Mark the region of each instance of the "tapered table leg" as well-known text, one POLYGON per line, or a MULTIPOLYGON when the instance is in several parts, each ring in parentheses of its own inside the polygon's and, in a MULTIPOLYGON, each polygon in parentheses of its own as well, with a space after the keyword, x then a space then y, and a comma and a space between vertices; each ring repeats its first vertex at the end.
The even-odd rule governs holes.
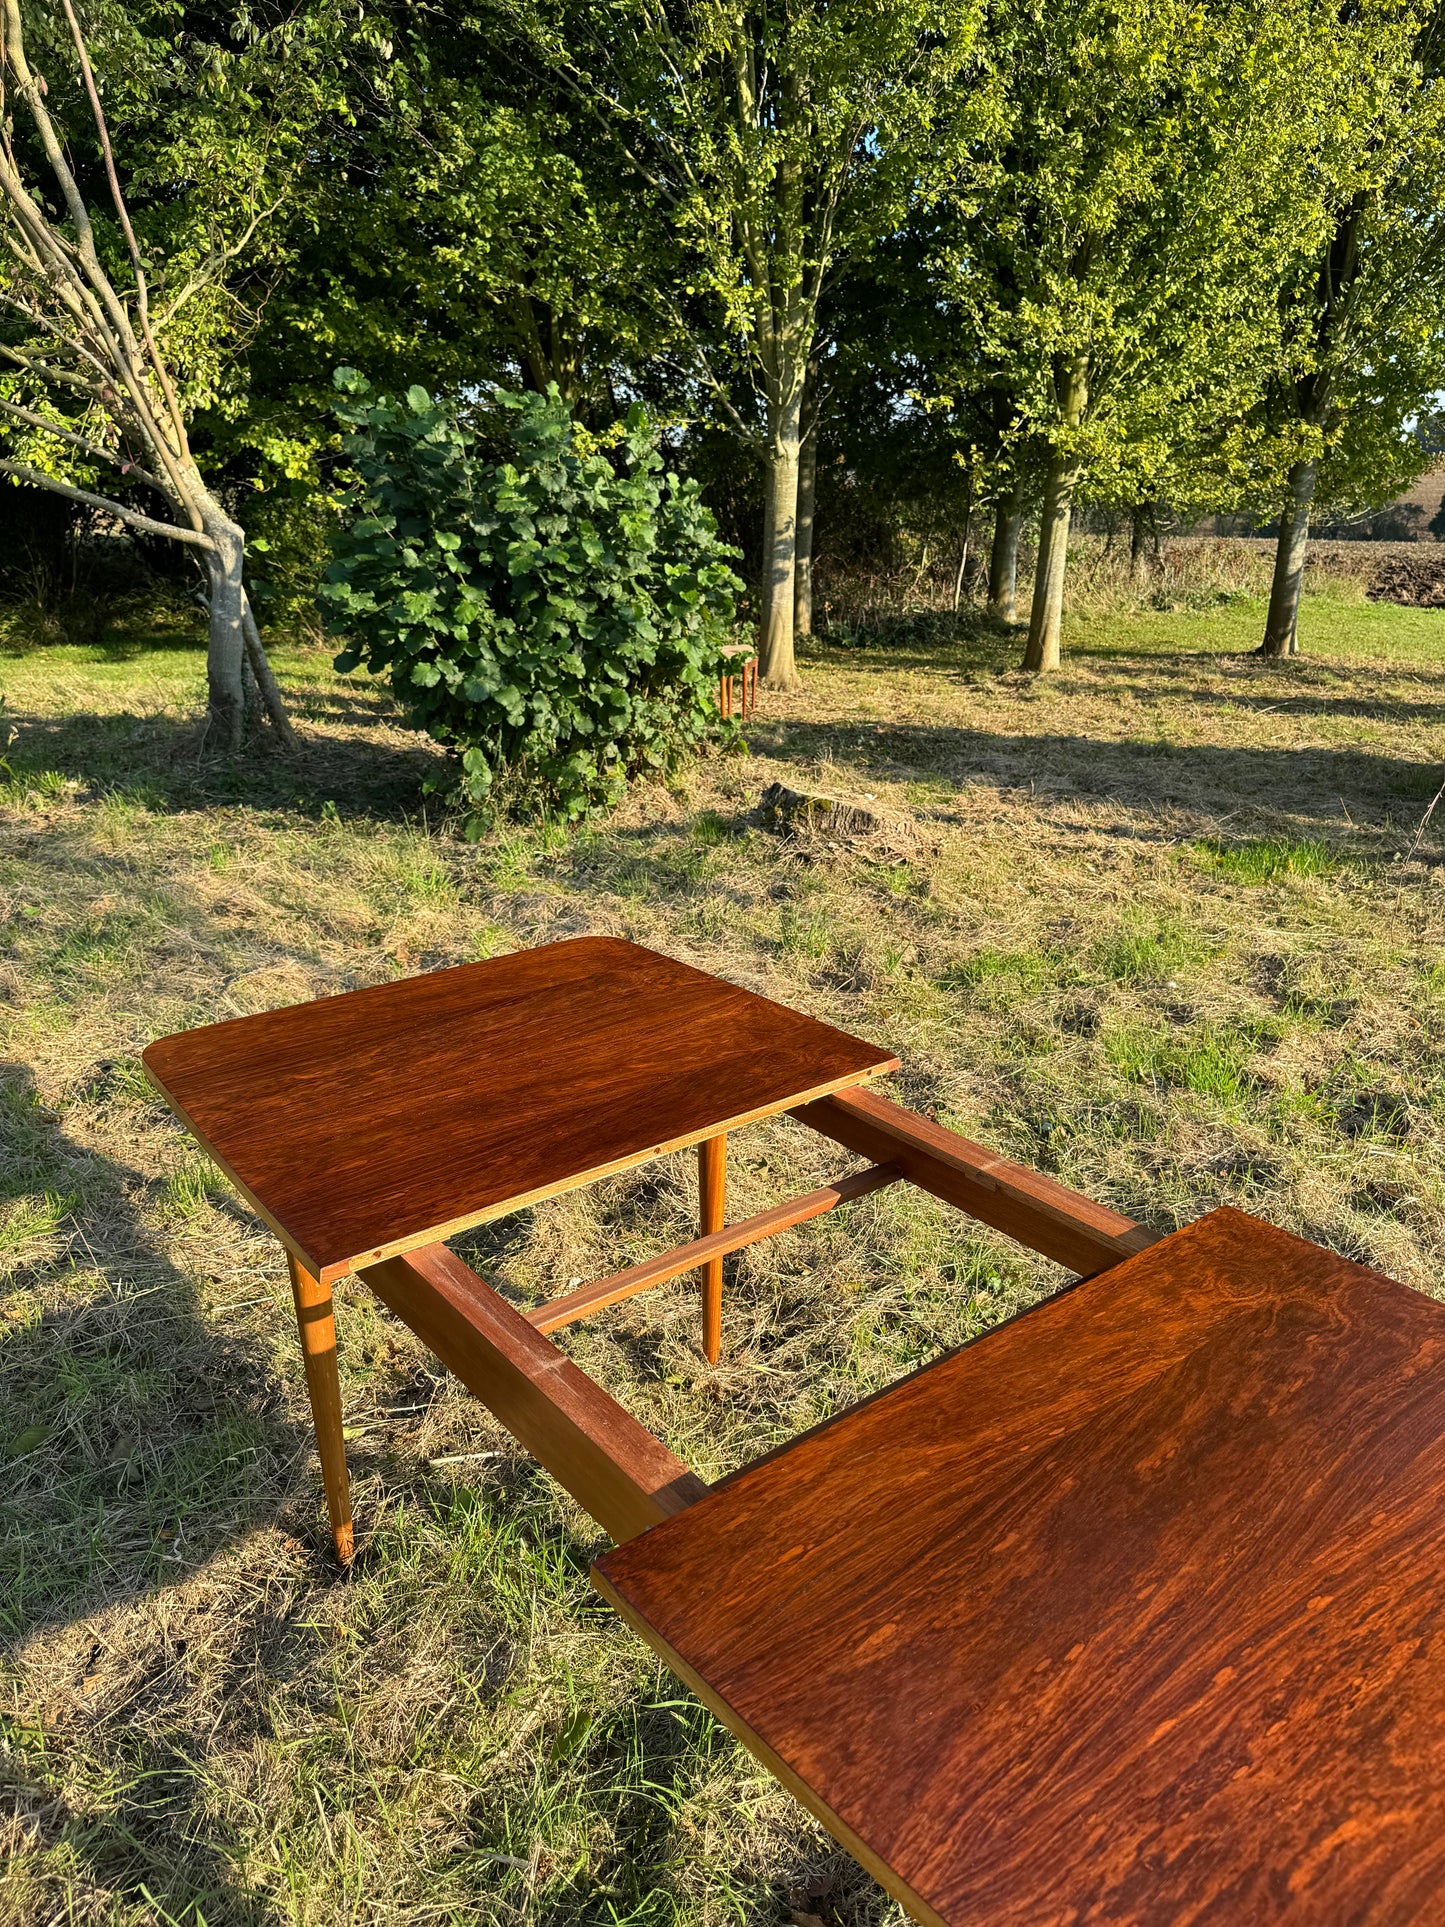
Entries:
POLYGON ((343 1564, 349 1564, 353 1555, 353 1527, 344 1441, 332 1291, 302 1268, 288 1251, 288 1261, 325 1494, 338 1557, 343 1564))
MULTIPOLYGON (((725 1213, 726 1164, 727 1137, 723 1134, 699 1144, 700 1200, 700 1221, 702 1235, 723 1228, 725 1213)), ((704 1266, 700 1273, 702 1289, 702 1346, 708 1362, 716 1364, 720 1356, 723 1273, 723 1261, 719 1256, 704 1266)))

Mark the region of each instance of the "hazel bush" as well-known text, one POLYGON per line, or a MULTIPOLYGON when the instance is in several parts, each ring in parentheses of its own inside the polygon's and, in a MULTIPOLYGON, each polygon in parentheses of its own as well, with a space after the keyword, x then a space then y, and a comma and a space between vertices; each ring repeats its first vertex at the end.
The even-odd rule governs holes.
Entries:
POLYGON ((413 386, 402 401, 375 394, 356 370, 335 375, 346 452, 356 478, 322 592, 330 629, 345 641, 336 668, 387 674, 410 719, 457 755, 456 799, 471 808, 473 830, 500 786, 511 804, 574 818, 616 802, 636 774, 664 772, 704 741, 727 733, 715 703, 722 647, 734 635, 740 581, 695 483, 664 469, 655 432, 637 406, 627 416, 617 458, 579 450, 576 427, 555 388, 544 394, 493 391, 481 411, 467 411, 413 386))

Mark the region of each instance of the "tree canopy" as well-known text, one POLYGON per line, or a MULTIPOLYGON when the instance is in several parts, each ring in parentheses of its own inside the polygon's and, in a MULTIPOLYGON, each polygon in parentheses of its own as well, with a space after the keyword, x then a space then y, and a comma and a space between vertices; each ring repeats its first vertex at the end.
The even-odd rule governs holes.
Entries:
MULTIPOLYGON (((331 409, 335 368, 462 406, 492 385, 557 395, 602 448, 641 401, 745 551, 765 676, 794 679, 794 623, 809 624, 815 493, 823 552, 841 486, 873 491, 965 564, 990 517, 989 605, 1009 617, 1020 528, 1038 527, 1026 667, 1045 672, 1058 660, 1070 521, 1076 502, 1132 517, 1231 508, 1281 523, 1266 649, 1290 649, 1311 510, 1379 504, 1433 457, 1417 427, 1445 382, 1445 144, 1441 138, 1442 7, 1413 1, 959 0, 755 8, 741 0, 469 0, 434 11, 338 0, 199 9, 171 0, 6 0, 10 253, 0 277, 0 458, 19 479, 103 496, 118 512, 197 528, 181 491, 160 502, 145 475, 168 460, 112 404, 130 377, 99 374, 23 229, 36 208, 62 258, 79 260, 78 209, 141 355, 130 413, 155 408, 242 549, 222 605, 278 618, 314 607, 348 463, 331 409), (36 104, 52 123, 76 196, 57 177, 36 104), (43 93, 14 64, 24 49, 43 93)), ((232 637, 221 695, 232 707, 249 658, 232 637)))

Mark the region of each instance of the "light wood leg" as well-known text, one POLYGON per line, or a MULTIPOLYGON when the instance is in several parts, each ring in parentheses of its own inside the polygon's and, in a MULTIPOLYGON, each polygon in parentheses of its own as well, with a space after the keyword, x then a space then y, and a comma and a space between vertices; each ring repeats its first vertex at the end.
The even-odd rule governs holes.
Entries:
POLYGON ((332 1290, 305 1271, 288 1251, 287 1255, 326 1499, 338 1557, 343 1564, 349 1564, 353 1555, 353 1527, 344 1441, 332 1290))
MULTIPOLYGON (((700 1202, 701 1233, 705 1235, 723 1228, 725 1213, 727 1137, 723 1134, 699 1144, 700 1202)), ((702 1289, 702 1347, 708 1363, 717 1364, 720 1355, 723 1275, 723 1261, 719 1256, 704 1266, 700 1273, 702 1289)))

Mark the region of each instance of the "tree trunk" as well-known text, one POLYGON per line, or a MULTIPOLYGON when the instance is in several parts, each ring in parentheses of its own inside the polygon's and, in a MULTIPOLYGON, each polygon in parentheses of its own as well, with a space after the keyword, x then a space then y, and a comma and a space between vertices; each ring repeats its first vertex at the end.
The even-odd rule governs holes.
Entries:
POLYGON ((956 616, 960 610, 969 558, 973 507, 974 475, 972 464, 973 451, 970 447, 970 466, 967 473, 966 481, 964 518, 960 541, 960 551, 952 595, 952 613, 956 616))
POLYGON ((1076 459, 1061 452, 1051 458, 1043 505, 1028 640, 1022 667, 1032 673, 1048 673, 1060 666, 1061 626, 1073 494, 1080 470, 1076 459))
POLYGON ((243 596, 243 629, 247 661, 258 688, 264 710, 281 743, 288 749, 295 750, 299 745, 285 707, 284 702, 259 634, 249 596, 243 596))
POLYGON ((1135 504, 1130 511, 1130 582, 1136 582, 1145 571, 1145 545, 1148 517, 1148 506, 1144 504, 1135 504))
POLYGON ((244 729, 248 736, 259 723, 263 712, 263 703, 260 691, 248 653, 243 656, 242 670, 244 729))
POLYGON ((768 688, 789 689, 799 685, 794 655, 794 613, 802 380, 789 383, 770 435, 770 479, 763 544, 764 617, 760 648, 759 674, 768 688))
POLYGON ((815 412, 801 443, 799 458, 797 520, 794 589, 794 635, 812 635, 813 599, 812 562, 815 511, 818 422, 815 412))
POLYGON ((1299 461, 1289 471, 1289 500, 1280 518, 1271 591, 1264 637, 1257 654, 1267 657, 1281 657, 1298 654, 1297 627, 1299 600, 1306 557, 1310 511, 1318 477, 1318 457, 1299 461))
POLYGON ((241 529, 216 509, 204 514, 205 532, 216 547, 206 556, 209 578, 208 715, 204 740, 207 748, 233 754, 242 747, 245 726, 244 663, 245 659, 243 566, 245 541, 241 529))
POLYGON ((758 621, 759 639, 766 635, 770 626, 773 588, 769 565, 768 536, 772 526, 773 511, 774 471, 770 459, 766 466, 759 572, 759 600, 758 621))
MULTIPOLYGON (((1071 446, 1054 449, 1050 462, 1043 506, 1028 642, 1022 667, 1030 673, 1047 673, 1059 667, 1061 631, 1068 544, 1073 496, 1081 471, 1080 459, 1071 446)), ((1070 430, 1079 428, 1087 402, 1087 359, 1079 355, 1069 365, 1061 400, 1062 425, 1070 430)))
POLYGON ((1012 625, 1016 620, 1017 572, 1019 542, 1023 517, 1022 485, 1016 479, 1008 496, 996 505, 993 535, 990 553, 987 591, 989 612, 995 619, 1012 625))

